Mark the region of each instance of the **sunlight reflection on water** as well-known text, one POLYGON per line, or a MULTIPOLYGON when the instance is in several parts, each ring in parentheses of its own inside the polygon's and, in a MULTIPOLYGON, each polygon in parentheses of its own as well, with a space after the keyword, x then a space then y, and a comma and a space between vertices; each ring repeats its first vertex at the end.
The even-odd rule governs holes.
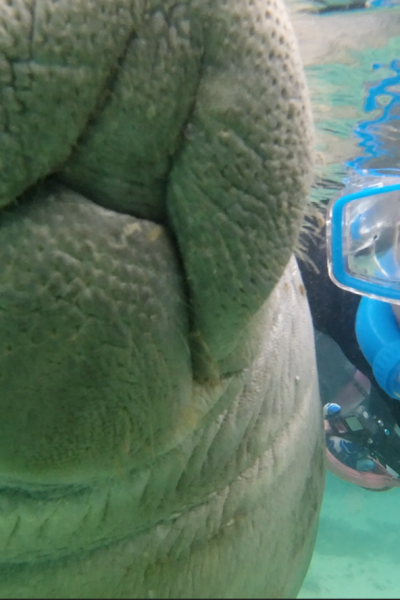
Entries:
POLYGON ((400 3, 376 1, 369 3, 369 9, 356 2, 357 10, 343 10, 350 3, 328 2, 303 2, 299 0, 291 0, 292 19, 299 42, 311 95, 317 135, 317 178, 313 192, 313 199, 321 200, 328 198, 340 187, 348 165, 366 168, 399 167, 400 114, 400 3))

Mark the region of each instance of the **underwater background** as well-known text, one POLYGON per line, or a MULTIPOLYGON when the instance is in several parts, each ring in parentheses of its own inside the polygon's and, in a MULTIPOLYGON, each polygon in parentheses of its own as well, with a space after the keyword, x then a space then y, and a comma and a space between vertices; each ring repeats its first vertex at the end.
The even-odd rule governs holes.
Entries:
MULTIPOLYGON (((345 2, 339 0, 302 2, 297 0, 290 0, 289 4, 305 67, 312 100, 317 136, 317 176, 313 191, 313 200, 326 201, 340 189, 349 174, 366 169, 380 171, 384 169, 397 170, 400 176, 400 1, 380 0, 345 2)), ((316 548, 306 579, 298 598, 400 598, 400 488, 387 492, 372 492, 343 481, 328 472, 316 548)))
POLYGON ((400 598, 400 487, 388 492, 372 492, 343 481, 328 472, 316 546, 309 570, 298 598, 400 598))

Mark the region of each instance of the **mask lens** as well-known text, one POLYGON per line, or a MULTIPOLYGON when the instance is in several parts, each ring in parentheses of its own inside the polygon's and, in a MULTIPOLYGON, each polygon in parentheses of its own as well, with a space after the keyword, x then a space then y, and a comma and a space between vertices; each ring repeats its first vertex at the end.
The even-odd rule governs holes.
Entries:
POLYGON ((376 189, 343 197, 331 206, 328 222, 328 245, 329 271, 332 278, 339 286, 369 296, 392 302, 400 302, 400 184, 386 188, 376 189))
POLYGON ((347 271, 350 276, 383 286, 400 287, 399 242, 400 212, 400 192, 390 192, 376 195, 352 201, 344 207, 343 249, 345 257, 347 257, 347 271))

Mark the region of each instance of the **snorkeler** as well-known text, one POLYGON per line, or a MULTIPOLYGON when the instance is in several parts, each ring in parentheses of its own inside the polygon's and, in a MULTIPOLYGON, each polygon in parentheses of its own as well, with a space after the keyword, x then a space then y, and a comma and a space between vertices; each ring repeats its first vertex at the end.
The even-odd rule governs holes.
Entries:
POLYGON ((321 399, 323 403, 328 469, 340 477, 367 489, 381 491, 400 486, 400 327, 398 322, 400 295, 399 231, 400 225, 400 179, 386 176, 379 177, 362 174, 344 194, 329 205, 327 222, 318 235, 308 236, 303 240, 304 250, 309 260, 298 260, 307 293, 315 331, 315 342, 321 399))

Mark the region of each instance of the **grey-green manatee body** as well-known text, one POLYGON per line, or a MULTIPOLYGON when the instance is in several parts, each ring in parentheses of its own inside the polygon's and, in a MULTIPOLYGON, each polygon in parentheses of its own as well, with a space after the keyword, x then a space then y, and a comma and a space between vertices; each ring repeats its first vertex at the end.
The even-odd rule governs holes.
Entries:
POLYGON ((323 438, 309 309, 293 253, 312 175, 313 138, 310 111, 298 52, 283 4, 271 0, 0 0, 0 265, 0 597, 278 597, 295 595, 302 583, 313 550, 323 485, 323 438))

